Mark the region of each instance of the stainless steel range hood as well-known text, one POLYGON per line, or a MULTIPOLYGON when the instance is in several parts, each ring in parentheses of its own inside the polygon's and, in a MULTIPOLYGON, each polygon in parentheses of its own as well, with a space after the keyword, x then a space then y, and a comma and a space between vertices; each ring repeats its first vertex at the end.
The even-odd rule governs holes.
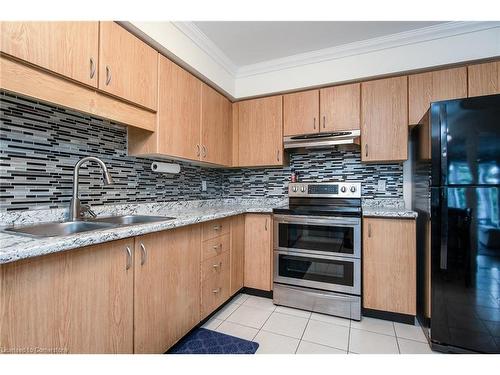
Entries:
POLYGON ((316 149, 320 148, 325 149, 345 145, 360 145, 360 130, 347 131, 326 133, 321 133, 304 135, 290 136, 284 137, 284 149, 297 149, 299 148, 316 149))

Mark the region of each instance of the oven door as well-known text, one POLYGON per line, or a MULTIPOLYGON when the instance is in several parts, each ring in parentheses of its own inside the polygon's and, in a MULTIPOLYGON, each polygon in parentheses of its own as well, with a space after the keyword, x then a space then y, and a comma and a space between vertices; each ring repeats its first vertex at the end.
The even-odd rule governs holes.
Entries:
POLYGON ((360 282, 361 264, 360 259, 330 256, 322 256, 286 251, 274 250, 274 282, 298 286, 308 287, 325 290, 360 295, 360 282))
POLYGON ((360 231, 361 223, 361 219, 357 217, 320 217, 289 215, 274 215, 274 250, 279 250, 299 252, 327 256, 336 256, 360 258, 361 248, 361 235, 360 231))

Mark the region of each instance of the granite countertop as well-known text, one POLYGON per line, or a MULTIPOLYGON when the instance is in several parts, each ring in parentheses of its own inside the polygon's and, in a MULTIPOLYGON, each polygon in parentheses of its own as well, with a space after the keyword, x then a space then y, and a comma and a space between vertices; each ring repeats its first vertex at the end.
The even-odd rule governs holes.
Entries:
MULTIPOLYGON (((245 213, 271 213, 274 207, 278 207, 286 203, 282 200, 270 199, 248 199, 246 200, 223 200, 174 202, 93 207, 99 217, 129 214, 135 214, 176 217, 172 220, 152 223, 124 226, 119 226, 104 230, 85 232, 67 236, 42 238, 16 234, 12 234, 0 231, 0 265, 19 260, 116 240, 203 222, 245 213)), ((0 215, 0 221, 4 227, 9 224, 28 224, 45 221, 64 221, 67 210, 60 209, 58 210, 33 210, 29 212, 0 215)))
POLYGON ((415 219, 418 213, 410 209, 405 208, 404 201, 397 199, 364 199, 363 202, 362 211, 363 217, 377 217, 398 218, 402 218, 415 219))
MULTIPOLYGON (((8 233, 0 231, 0 264, 12 262, 19 260, 116 240, 208 221, 245 213, 271 213, 274 208, 284 206, 288 203, 286 199, 221 199, 217 200, 191 201, 96 206, 92 208, 99 217, 135 214, 173 217, 176 219, 158 222, 116 227, 104 230, 84 232, 67 236, 42 238, 25 235, 8 233)), ((417 218, 417 213, 404 207, 404 202, 397 199, 363 199, 363 217, 417 218)), ((52 210, 36 210, 7 213, 0 213, 0 228, 9 225, 27 225, 39 222, 65 221, 68 209, 54 209, 52 210)))

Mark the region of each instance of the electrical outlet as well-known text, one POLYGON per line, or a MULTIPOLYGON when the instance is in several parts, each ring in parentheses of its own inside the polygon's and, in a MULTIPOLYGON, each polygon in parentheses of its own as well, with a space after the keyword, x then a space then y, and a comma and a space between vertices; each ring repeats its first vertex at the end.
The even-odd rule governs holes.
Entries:
POLYGON ((202 190, 203 192, 207 191, 207 181, 203 180, 202 181, 202 190))
POLYGON ((378 183, 378 191, 381 192, 385 192, 386 190, 386 181, 384 180, 379 180, 378 183))

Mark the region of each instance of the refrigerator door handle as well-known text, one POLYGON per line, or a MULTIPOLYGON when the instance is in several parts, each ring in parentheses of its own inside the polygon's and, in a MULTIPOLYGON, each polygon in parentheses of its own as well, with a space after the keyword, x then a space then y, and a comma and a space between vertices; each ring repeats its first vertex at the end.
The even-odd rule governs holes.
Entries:
POLYGON ((447 270, 448 256, 448 208, 447 193, 444 187, 441 191, 441 216, 440 220, 441 224, 440 233, 441 233, 440 246, 440 269, 447 270))

